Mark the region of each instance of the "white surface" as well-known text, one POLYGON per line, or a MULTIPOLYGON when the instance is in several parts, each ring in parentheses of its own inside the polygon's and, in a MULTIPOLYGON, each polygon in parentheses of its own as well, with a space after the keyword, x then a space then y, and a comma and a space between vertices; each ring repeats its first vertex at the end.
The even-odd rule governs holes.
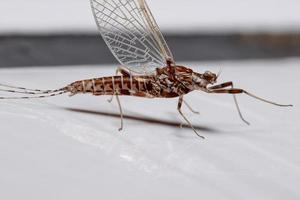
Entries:
MULTIPOLYGON (((163 31, 174 32, 195 32, 254 31, 276 31, 280 32, 291 31, 299 31, 300 19, 299 9, 300 5, 300 0, 248 0, 244 1, 236 0, 191 0, 187 1, 159 0, 148 0, 150 6, 157 20, 163 31)), ((53 33, 96 32, 96 26, 90 9, 89 0, 29 0, 25 1, 21 0, 0 0, 0 33, 41 33, 48 34, 53 33)))
MULTIPOLYGON (((108 97, 97 97, 86 95, 72 97, 64 96, 41 100, 19 101, 0 101, 0 199, 10 200, 17 199, 45 200, 50 199, 131 199, 219 199, 280 200, 284 199, 295 200, 300 199, 300 165, 299 84, 299 59, 285 60, 271 61, 192 63, 193 68, 200 72, 209 69, 217 72, 220 66, 225 67, 220 81, 233 80, 237 87, 243 87, 261 96, 283 103, 293 103, 295 108, 278 108, 244 96, 239 97, 243 113, 253 125, 248 127, 239 120, 231 97, 226 95, 209 95, 198 91, 187 96, 186 100, 201 112, 200 116, 192 114, 185 108, 185 112, 194 125, 210 129, 211 131, 199 131, 208 139, 200 141, 190 129, 147 122, 140 120, 125 119, 125 129, 121 134, 117 130, 119 126, 119 118, 96 113, 119 113, 115 100, 112 105, 106 101, 108 97), (87 113, 69 111, 64 108, 85 109, 87 113)), ((7 69, 0 69, 0 82, 44 89, 60 87, 75 80, 114 74, 115 67, 83 67, 7 69)), ((140 98, 121 98, 126 115, 141 118, 155 119, 167 122, 174 122, 179 124, 181 120, 176 110, 176 99, 151 100, 140 98)))

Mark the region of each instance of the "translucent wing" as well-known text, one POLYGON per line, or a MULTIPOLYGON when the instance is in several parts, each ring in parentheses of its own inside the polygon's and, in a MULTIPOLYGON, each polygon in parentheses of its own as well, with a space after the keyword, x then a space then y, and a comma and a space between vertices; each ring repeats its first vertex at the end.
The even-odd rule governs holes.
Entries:
POLYGON ((167 60, 174 63, 172 54, 163 37, 153 17, 149 8, 144 0, 91 0, 91 4, 95 19, 101 34, 106 43, 118 61, 132 72, 139 73, 151 73, 155 71, 155 68, 162 67, 166 65, 167 60))

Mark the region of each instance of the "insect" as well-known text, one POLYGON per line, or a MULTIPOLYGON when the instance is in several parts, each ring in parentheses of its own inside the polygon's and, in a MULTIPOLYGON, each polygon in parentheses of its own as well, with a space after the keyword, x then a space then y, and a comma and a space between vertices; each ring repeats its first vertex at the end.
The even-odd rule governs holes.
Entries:
POLYGON ((0 99, 26 99, 51 97, 68 93, 72 96, 81 93, 90 93, 96 96, 101 95, 108 95, 115 96, 118 102, 121 119, 121 126, 119 130, 123 130, 123 113, 119 97, 120 95, 124 95, 149 98, 179 98, 177 109, 182 118, 192 129, 198 137, 205 138, 198 133, 182 111, 182 105, 185 104, 191 111, 196 113, 188 103, 184 101, 184 95, 196 90, 208 93, 227 94, 233 94, 235 104, 240 117, 246 124, 250 124, 244 118, 242 114, 237 101, 236 94, 244 94, 262 101, 278 106, 293 106, 291 105, 281 105, 261 98, 242 89, 235 88, 232 81, 220 84, 216 84, 219 75, 209 71, 202 73, 195 72, 188 67, 177 65, 171 52, 145 0, 91 0, 90 2, 95 20, 102 37, 113 54, 122 66, 118 68, 115 76, 96 78, 77 81, 57 90, 41 90, 18 87, 2 84, 0 91, 5 92, 26 94, 25 96, 17 97, 0 97, 0 99))

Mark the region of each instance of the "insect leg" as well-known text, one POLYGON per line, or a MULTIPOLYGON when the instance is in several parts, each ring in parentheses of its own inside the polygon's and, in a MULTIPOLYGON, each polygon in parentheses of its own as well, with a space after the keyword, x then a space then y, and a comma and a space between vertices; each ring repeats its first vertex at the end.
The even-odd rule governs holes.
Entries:
POLYGON ((117 75, 118 73, 126 77, 130 77, 131 75, 131 74, 127 69, 123 67, 119 67, 117 70, 117 75))
MULTIPOLYGON (((247 124, 248 125, 250 125, 250 123, 243 117, 240 107, 238 103, 237 98, 235 94, 233 94, 234 101, 238 112, 239 116, 243 122, 247 124)), ((208 89, 212 90, 222 89, 228 87, 234 88, 233 87, 233 82, 229 81, 231 82, 227 82, 217 85, 213 86, 208 89)))
POLYGON ((122 131, 123 129, 123 118, 124 120, 123 116, 123 112, 119 97, 120 96, 116 94, 116 98, 118 103, 119 109, 121 120, 121 128, 120 126, 119 131, 122 131))
POLYGON ((182 105, 183 101, 183 96, 182 96, 179 98, 178 105, 177 109, 180 114, 183 118, 189 125, 193 130, 197 136, 203 139, 204 139, 206 138, 202 136, 198 133, 190 122, 185 116, 181 110, 182 105))
MULTIPOLYGON (((123 126, 124 122, 123 124, 124 119, 123 115, 123 111, 120 100, 118 93, 117 91, 115 95, 116 97, 119 109, 121 120, 121 128, 120 126, 119 131, 122 131, 123 130, 123 126)), ((119 67, 116 71, 116 75, 120 74, 127 77, 128 76, 130 76, 130 72, 128 72, 125 68, 121 67, 119 67)), ((111 103, 113 99, 114 95, 113 96, 112 94, 111 99, 108 100, 109 103, 111 103)))
MULTIPOLYGON (((130 73, 126 68, 122 67, 118 67, 116 71, 116 75, 119 75, 120 74, 124 76, 125 77, 130 77, 131 74, 130 73)), ((109 100, 108 98, 108 101, 110 104, 113 100, 114 95, 113 94, 109 100)))
POLYGON ((233 87, 233 82, 229 81, 231 82, 226 82, 221 84, 210 87, 208 88, 211 90, 219 89, 223 89, 229 87, 233 87))
POLYGON ((230 89, 220 89, 208 91, 210 93, 219 93, 236 94, 241 94, 243 93, 251 97, 264 102, 267 103, 277 106, 284 107, 292 107, 293 105, 288 104, 290 105, 280 104, 276 103, 262 98, 248 92, 242 89, 234 88, 230 89))
POLYGON ((201 112, 195 111, 184 99, 183 102, 188 108, 192 113, 197 114, 199 115, 200 113, 201 112))

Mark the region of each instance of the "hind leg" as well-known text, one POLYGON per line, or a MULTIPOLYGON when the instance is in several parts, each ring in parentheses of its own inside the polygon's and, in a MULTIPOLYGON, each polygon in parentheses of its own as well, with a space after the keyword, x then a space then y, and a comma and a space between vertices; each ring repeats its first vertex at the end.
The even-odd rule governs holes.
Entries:
POLYGON ((124 120, 123 115, 123 111, 120 100, 118 95, 116 95, 116 97, 119 109, 121 121, 121 125, 119 129, 119 131, 122 131, 123 129, 123 122, 124 120))
MULTIPOLYGON (((116 75, 119 75, 120 74, 125 77, 129 77, 132 75, 130 73, 126 68, 122 67, 118 67, 118 69, 116 71, 116 75)), ((113 100, 114 95, 113 94, 109 100, 108 98, 108 102, 111 103, 113 100)))
MULTIPOLYGON (((117 92, 115 95, 116 97, 119 109, 121 121, 121 125, 119 129, 119 131, 122 131, 123 129, 124 119, 123 115, 123 111, 119 96, 119 95, 117 92)), ((130 76, 130 72, 124 68, 123 67, 119 67, 116 71, 116 75, 122 74, 121 75, 126 77, 130 76)), ((114 95, 112 95, 110 99, 107 101, 110 103, 112 102, 114 95)))

